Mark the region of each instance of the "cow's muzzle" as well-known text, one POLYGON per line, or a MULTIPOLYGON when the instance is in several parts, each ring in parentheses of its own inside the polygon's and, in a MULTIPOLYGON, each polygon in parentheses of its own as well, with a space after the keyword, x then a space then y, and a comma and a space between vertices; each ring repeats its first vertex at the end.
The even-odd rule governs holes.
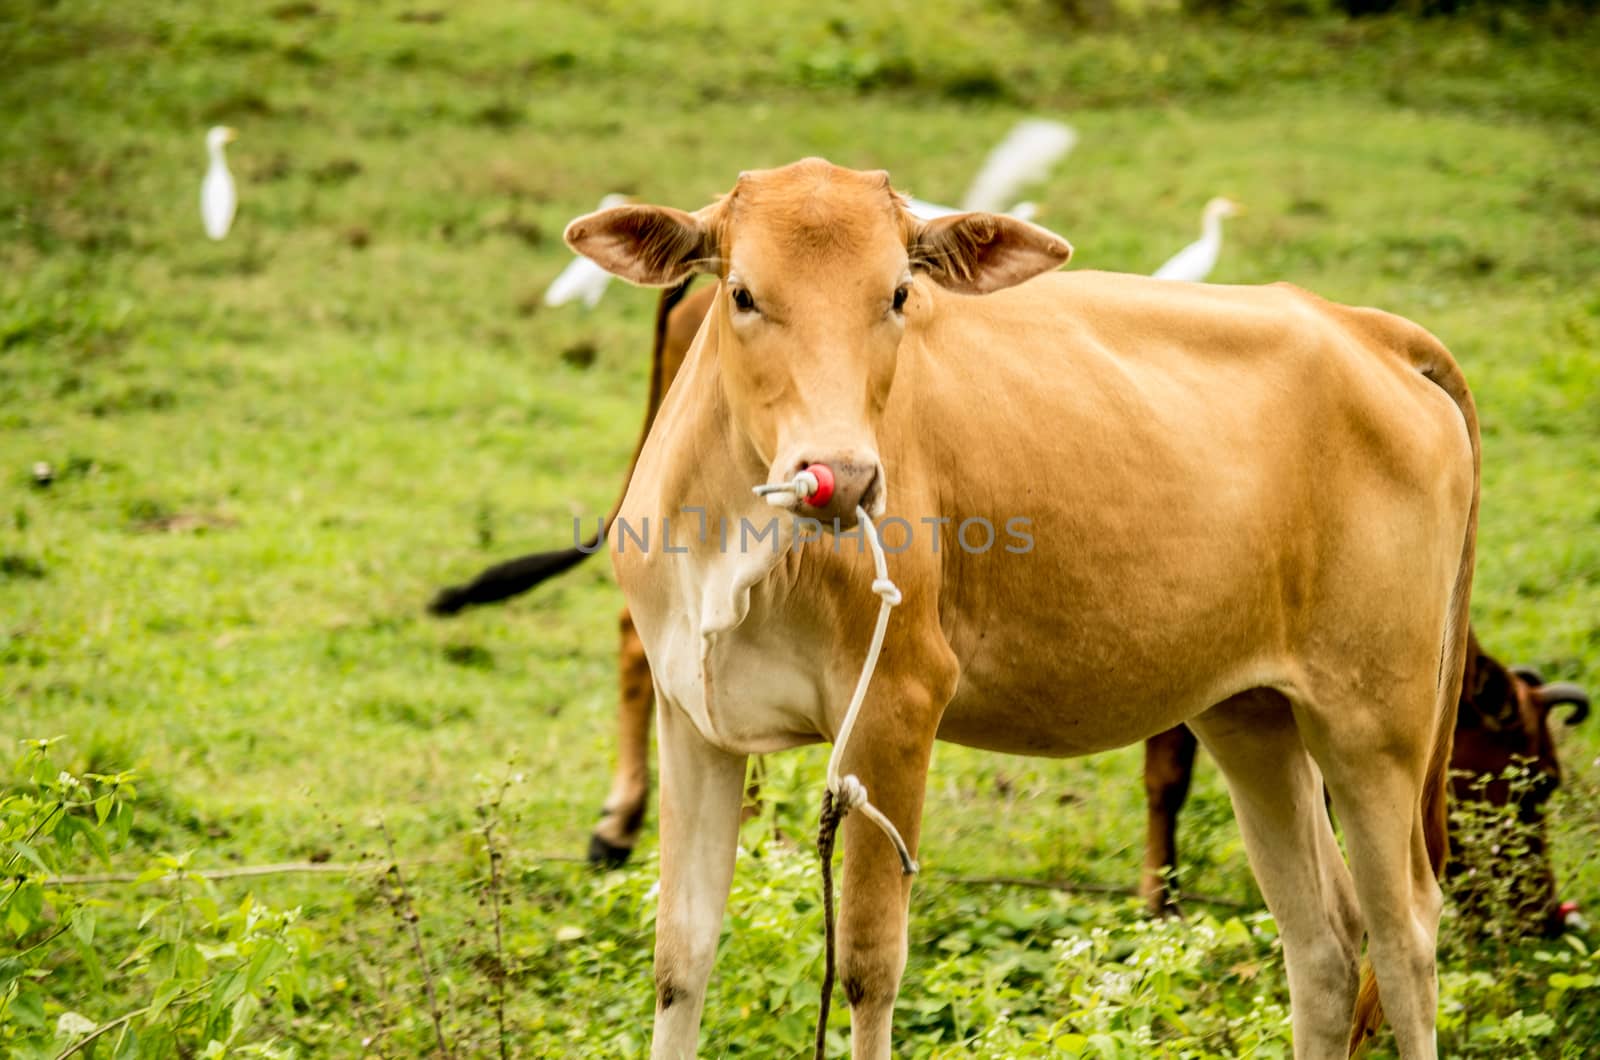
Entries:
POLYGON ((792 502, 783 505, 798 515, 818 520, 826 527, 853 528, 857 523, 856 508, 862 506, 873 519, 881 516, 885 506, 884 476, 881 464, 874 453, 840 453, 836 454, 819 454, 775 465, 772 482, 792 481, 803 471, 812 470, 823 486, 808 497, 795 497, 792 502))

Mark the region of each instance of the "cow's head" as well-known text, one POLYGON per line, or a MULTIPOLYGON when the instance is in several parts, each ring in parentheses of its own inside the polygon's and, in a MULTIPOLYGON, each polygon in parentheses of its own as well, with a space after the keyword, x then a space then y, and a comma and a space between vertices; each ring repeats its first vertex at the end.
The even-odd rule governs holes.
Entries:
POLYGON ((1568 682, 1546 683, 1536 670, 1506 667, 1483 651, 1473 635, 1469 643, 1452 758, 1453 794, 1458 801, 1485 801, 1497 807, 1515 806, 1518 817, 1527 828, 1526 845, 1539 864, 1519 867, 1518 874, 1528 884, 1518 903, 1528 919, 1552 934, 1560 933, 1564 921, 1545 847, 1544 804, 1561 782, 1561 770, 1550 726, 1551 713, 1557 706, 1571 706, 1566 724, 1577 724, 1587 716, 1590 704, 1583 690, 1568 682), (1532 775, 1526 783, 1504 780, 1509 769, 1524 768, 1532 775))
POLYGON ((990 213, 959 214, 924 223, 910 215, 884 172, 858 172, 812 158, 782 168, 743 173, 729 195, 693 214, 664 207, 629 205, 575 219, 565 231, 568 245, 626 280, 652 286, 675 284, 697 271, 718 275, 721 285, 712 313, 724 392, 741 431, 767 468, 768 483, 785 482, 810 463, 827 463, 835 473, 835 494, 819 515, 852 526, 856 505, 881 515, 888 485, 878 443, 879 424, 892 386, 907 318, 918 313, 917 275, 952 291, 978 295, 1014 285, 1063 264, 1072 254, 1068 242, 1034 225, 990 213))

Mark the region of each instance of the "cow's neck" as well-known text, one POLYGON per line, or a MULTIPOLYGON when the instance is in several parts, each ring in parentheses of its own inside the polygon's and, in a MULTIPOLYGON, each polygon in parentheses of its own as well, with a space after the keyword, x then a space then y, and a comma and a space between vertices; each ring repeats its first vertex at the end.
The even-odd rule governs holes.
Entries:
POLYGON ((700 623, 701 635, 709 638, 737 627, 748 614, 750 589, 783 565, 795 533, 794 519, 755 496, 751 488, 767 481, 768 465, 738 421, 724 383, 718 355, 718 330, 724 326, 720 305, 708 317, 685 368, 679 413, 680 424, 663 424, 681 441, 670 463, 661 511, 675 521, 685 520, 672 536, 685 548, 702 584, 700 623), (779 540, 775 551, 768 535, 747 549, 745 542, 775 525, 779 540), (687 509, 704 510, 704 523, 687 509))

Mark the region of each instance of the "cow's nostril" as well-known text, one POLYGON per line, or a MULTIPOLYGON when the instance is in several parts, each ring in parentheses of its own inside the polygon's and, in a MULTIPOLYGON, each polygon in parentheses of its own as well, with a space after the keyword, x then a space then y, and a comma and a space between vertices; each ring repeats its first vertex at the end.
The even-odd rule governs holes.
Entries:
POLYGON ((792 469, 791 479, 799 488, 789 489, 784 485, 757 487, 758 492, 784 492, 786 504, 815 517, 820 513, 840 521, 842 525, 853 525, 856 507, 864 506, 873 512, 881 507, 885 493, 882 469, 873 453, 832 452, 809 455, 789 465, 792 469))
POLYGON ((861 507, 870 511, 880 489, 881 476, 877 468, 874 468, 871 476, 857 503, 861 507))

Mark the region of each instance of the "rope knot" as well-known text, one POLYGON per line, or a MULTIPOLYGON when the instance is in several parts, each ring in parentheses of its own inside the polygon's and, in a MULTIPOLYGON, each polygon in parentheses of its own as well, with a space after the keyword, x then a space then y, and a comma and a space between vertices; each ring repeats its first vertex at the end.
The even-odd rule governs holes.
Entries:
POLYGON ((855 775, 851 774, 840 777, 834 789, 835 802, 841 816, 867 803, 868 794, 864 784, 855 775))
POLYGON ((902 594, 893 581, 887 578, 877 578, 872 583, 871 590, 880 597, 884 604, 890 607, 898 606, 902 600, 902 594))

